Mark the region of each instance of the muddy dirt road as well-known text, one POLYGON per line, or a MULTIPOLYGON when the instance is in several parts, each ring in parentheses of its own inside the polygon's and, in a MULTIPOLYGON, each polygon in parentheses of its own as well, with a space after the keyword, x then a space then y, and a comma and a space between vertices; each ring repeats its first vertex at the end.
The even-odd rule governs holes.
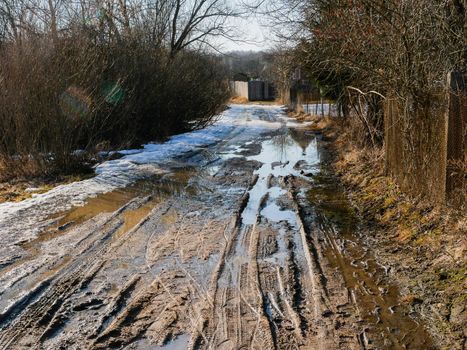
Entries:
POLYGON ((397 289, 386 283, 386 268, 380 265, 360 236, 357 220, 331 175, 327 174, 322 161, 326 154, 320 136, 287 119, 280 107, 250 106, 235 106, 240 117, 263 123, 264 128, 256 134, 234 131, 221 142, 174 159, 165 165, 167 172, 142 180, 131 186, 101 195, 88 201, 86 205, 51 217, 38 236, 3 248, 0 267, 0 349, 354 349, 432 349, 433 345, 423 326, 415 322, 399 303, 397 289))

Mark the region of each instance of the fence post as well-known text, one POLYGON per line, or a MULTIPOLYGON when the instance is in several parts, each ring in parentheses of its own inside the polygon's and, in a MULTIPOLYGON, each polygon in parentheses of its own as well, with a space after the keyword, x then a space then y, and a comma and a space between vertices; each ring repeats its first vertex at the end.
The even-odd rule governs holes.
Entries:
POLYGON ((466 138, 467 124, 467 91, 465 82, 466 76, 459 72, 454 71, 448 74, 448 95, 447 93, 448 101, 446 123, 446 131, 447 135, 446 140, 446 194, 446 201, 449 201, 453 191, 458 190, 465 191, 466 182, 462 168, 458 169, 462 163, 466 161, 466 150, 467 142, 466 138))
POLYGON ((321 116, 324 117, 324 105, 323 98, 321 95, 321 116))

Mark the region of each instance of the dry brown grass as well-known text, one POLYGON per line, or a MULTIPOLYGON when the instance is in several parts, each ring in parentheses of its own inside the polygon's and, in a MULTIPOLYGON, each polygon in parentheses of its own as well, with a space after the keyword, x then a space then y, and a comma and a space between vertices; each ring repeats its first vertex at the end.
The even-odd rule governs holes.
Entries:
POLYGON ((248 98, 241 96, 234 96, 230 98, 230 103, 235 104, 248 104, 249 102, 248 98))
POLYGON ((348 126, 334 124, 324 133, 333 140, 333 148, 335 152, 334 169, 339 176, 369 233, 368 237, 384 263, 394 267, 393 272, 394 280, 400 285, 403 294, 409 299, 413 297, 421 301, 422 313, 432 331, 439 336, 442 342, 454 339, 456 343, 461 342, 463 326, 467 320, 467 300, 464 295, 467 284, 467 218, 465 205, 460 208, 436 205, 423 198, 410 196, 401 191, 392 179, 385 174, 383 148, 362 148, 352 137, 352 132, 348 130, 348 126), (439 318, 440 310, 448 310, 457 316, 439 318))
POLYGON ((325 117, 318 116, 301 112, 292 111, 288 113, 288 116, 295 119, 300 122, 313 122, 313 124, 307 126, 308 129, 316 131, 323 131, 331 128, 336 122, 336 118, 327 116, 325 117))
POLYGON ((262 105, 278 105, 282 103, 278 100, 262 101, 249 101, 248 98, 241 96, 234 96, 230 98, 229 103, 234 104, 243 104, 262 105))
POLYGON ((94 174, 88 173, 81 173, 83 174, 71 175, 49 176, 35 177, 33 178, 29 177, 17 178, 13 181, 0 181, 0 203, 9 202, 19 202, 32 197, 33 194, 39 194, 47 192, 57 186, 83 180, 94 176, 94 174))
POLYGON ((33 159, 29 159, 25 160, 17 159, 16 160, 8 157, 0 156, 0 182, 6 182, 12 179, 16 178, 21 179, 19 178, 36 177, 41 175, 45 175, 43 171, 44 170, 38 162, 33 159))
MULTIPOLYGON (((448 235, 455 241, 459 238, 463 238, 465 232, 467 217, 465 213, 465 207, 457 208, 435 205, 427 199, 410 196, 403 192, 392 179, 385 174, 383 149, 367 148, 360 148, 348 140, 349 135, 343 129, 339 129, 337 138, 334 144, 337 151, 338 157, 335 163, 335 169, 345 184, 349 185, 354 191, 354 198, 364 214, 373 217, 380 225, 390 228, 393 232, 388 231, 388 235, 394 234, 403 242, 409 244, 430 244, 434 241, 425 239, 433 233, 444 233, 436 237, 445 243, 448 235)), ((452 251, 456 251, 459 247, 452 247, 452 251)), ((463 248, 467 252, 464 241, 463 248)), ((455 254, 459 257, 463 254, 455 254)))

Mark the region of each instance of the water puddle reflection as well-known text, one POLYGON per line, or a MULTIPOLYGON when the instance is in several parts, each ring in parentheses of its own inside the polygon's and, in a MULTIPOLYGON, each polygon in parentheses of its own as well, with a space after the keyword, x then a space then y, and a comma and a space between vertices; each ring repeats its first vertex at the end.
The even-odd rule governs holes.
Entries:
POLYGON ((147 202, 140 206, 134 209, 130 208, 122 213, 123 224, 121 228, 116 232, 115 237, 119 237, 133 228, 158 204, 170 197, 175 196, 188 195, 192 196, 197 194, 199 190, 195 184, 190 181, 197 173, 196 168, 179 168, 168 174, 157 176, 144 180, 139 181, 133 185, 126 188, 115 190, 89 199, 85 205, 74 208, 64 213, 54 215, 55 219, 55 223, 49 229, 38 235, 36 239, 24 243, 20 246, 30 252, 29 259, 39 253, 40 243, 48 241, 66 233, 71 228, 76 227, 100 214, 110 213, 114 212, 131 201, 137 198, 148 198, 147 202))
POLYGON ((288 210, 284 210, 275 202, 279 197, 285 195, 286 191, 281 188, 278 183, 272 184, 272 178, 277 179, 291 175, 303 178, 305 171, 309 172, 319 164, 319 155, 317 149, 317 142, 315 138, 309 136, 301 137, 306 133, 303 131, 288 129, 275 136, 262 142, 262 147, 261 151, 258 155, 246 157, 249 160, 261 161, 262 165, 255 173, 259 176, 257 182, 249 192, 249 200, 245 209, 242 215, 242 223, 250 225, 255 224, 258 211, 270 221, 277 222, 285 220, 292 226, 296 226, 295 212, 288 210), (261 209, 262 201, 267 195, 267 200, 261 209))

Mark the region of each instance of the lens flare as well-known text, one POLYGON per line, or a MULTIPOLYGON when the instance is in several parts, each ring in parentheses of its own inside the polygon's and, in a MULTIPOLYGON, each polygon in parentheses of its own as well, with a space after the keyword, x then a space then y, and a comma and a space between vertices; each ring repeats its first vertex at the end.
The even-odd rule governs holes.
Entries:
POLYGON ((114 106, 120 103, 123 99, 125 94, 123 89, 118 82, 107 82, 103 84, 101 92, 106 102, 114 106))
POLYGON ((90 110, 91 103, 91 99, 84 90, 74 86, 70 86, 66 91, 61 94, 60 99, 60 107, 63 114, 72 119, 80 119, 84 117, 89 114, 90 110))

